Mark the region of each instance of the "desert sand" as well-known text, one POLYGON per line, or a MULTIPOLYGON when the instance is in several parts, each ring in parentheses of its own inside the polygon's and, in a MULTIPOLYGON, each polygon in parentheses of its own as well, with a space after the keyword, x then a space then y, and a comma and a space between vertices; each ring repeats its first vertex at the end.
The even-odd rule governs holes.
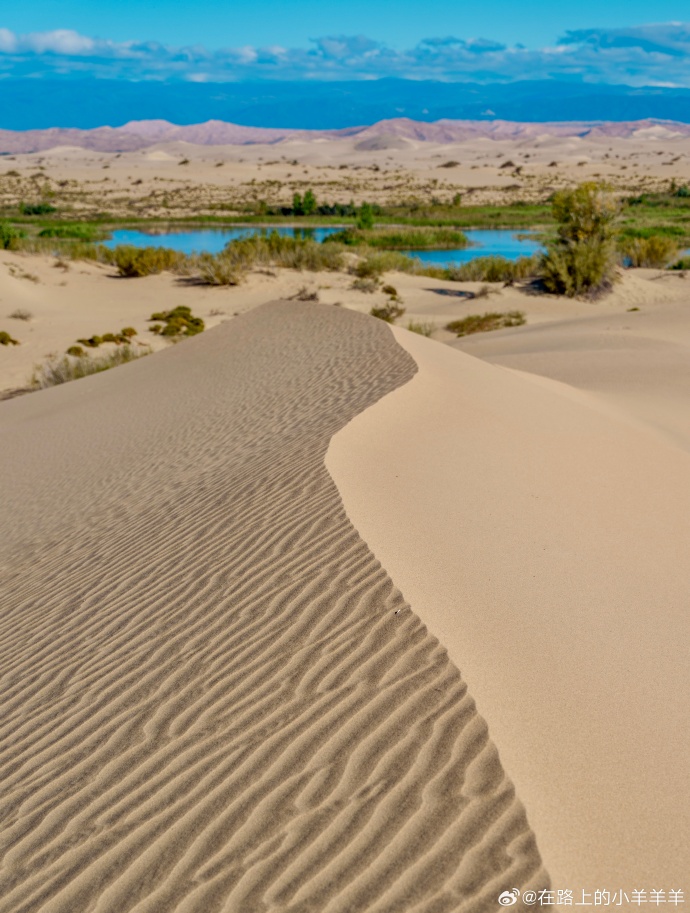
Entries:
POLYGON ((486 910, 504 888, 548 886, 533 832, 463 679, 438 640, 425 627, 348 519, 323 461, 331 437, 358 413, 412 378, 418 367, 384 324, 368 317, 324 305, 280 302, 261 307, 186 343, 112 371, 1 404, 3 617, 0 637, 2 680, 2 911, 299 911, 486 910))
MULTIPOLYGON (((121 151, 99 151, 70 144, 68 136, 52 135, 46 141, 50 148, 3 156, 0 165, 0 206, 44 199, 65 211, 88 216, 179 218, 192 215, 232 216, 265 202, 271 206, 290 205, 293 194, 312 187, 320 202, 426 203, 433 198, 449 204, 459 193, 465 204, 481 204, 544 200, 553 190, 585 180, 606 181, 622 193, 667 190, 673 180, 678 185, 690 183, 690 141, 686 125, 632 124, 618 136, 620 124, 583 131, 562 129, 562 125, 516 125, 522 129, 490 132, 468 130, 462 121, 459 129, 402 121, 377 124, 360 133, 293 134, 280 139, 263 138, 258 131, 254 141, 235 136, 236 127, 216 135, 192 127, 150 132, 137 138, 142 148, 121 147, 121 151)), ((16 134, 23 145, 25 134, 16 134)), ((15 148, 5 139, 6 149, 15 148)))

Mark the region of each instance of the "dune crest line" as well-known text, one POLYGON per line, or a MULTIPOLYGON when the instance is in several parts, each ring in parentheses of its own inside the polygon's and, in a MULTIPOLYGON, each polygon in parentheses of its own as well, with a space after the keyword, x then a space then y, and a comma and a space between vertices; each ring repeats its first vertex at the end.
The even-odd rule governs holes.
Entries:
POLYGON ((465 911, 494 910, 505 888, 549 885, 526 816, 458 670, 413 612, 350 522, 323 460, 331 437, 358 413, 412 378, 417 367, 386 326, 367 317, 318 304, 275 302, 155 357, 0 406, 0 429, 3 437, 0 565, 5 581, 0 629, 0 912, 5 913, 183 913, 465 911))

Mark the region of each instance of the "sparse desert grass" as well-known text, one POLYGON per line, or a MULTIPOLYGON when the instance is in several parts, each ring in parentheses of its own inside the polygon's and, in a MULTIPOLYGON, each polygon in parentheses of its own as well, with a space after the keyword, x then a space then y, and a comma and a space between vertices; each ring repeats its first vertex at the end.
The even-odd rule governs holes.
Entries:
POLYGON ((520 311, 515 310, 506 313, 490 312, 480 315, 471 315, 451 322, 446 325, 446 329, 460 337, 476 333, 523 325, 526 321, 524 313, 520 311))
POLYGON ((355 278, 350 287, 353 290, 359 291, 370 294, 376 292, 380 284, 378 279, 370 278, 355 278))
POLYGON ((14 339, 10 334, 5 331, 0 331, 0 345, 7 346, 11 345, 15 346, 20 344, 18 340, 14 339))
POLYGON ((158 321, 150 327, 151 332, 166 337, 178 338, 191 336, 203 332, 205 328, 203 318, 192 316, 191 308, 184 306, 178 306, 170 311, 154 312, 148 321, 158 321))
POLYGON ((91 242, 101 240, 105 237, 106 233, 95 226, 89 224, 79 223, 63 224, 53 226, 49 226, 41 230, 38 234, 38 238, 50 238, 76 240, 87 242, 91 242))
POLYGON ((12 319, 28 322, 33 319, 33 314, 29 310, 21 308, 17 308, 8 316, 12 319))
POLYGON ((455 267, 449 267, 445 272, 444 277, 452 281, 465 282, 476 281, 495 283, 510 283, 532 277, 537 273, 539 261, 537 257, 524 257, 513 260, 495 256, 477 258, 455 267))
MULTIPOLYGON (((125 364, 150 353, 150 347, 136 347, 132 345, 126 345, 117 348, 104 356, 93 358, 85 354, 71 354, 60 357, 53 357, 35 368, 30 381, 30 387, 36 390, 51 387, 94 374, 125 364)), ((80 347, 71 347, 71 351, 75 351, 80 347)))
POLYGON ((426 321, 416 321, 410 320, 407 324, 406 329, 411 332, 413 332, 426 337, 430 337, 436 329, 436 325, 432 322, 426 321))
POLYGON ((190 267, 191 271, 197 274, 201 282, 208 285, 223 286, 235 286, 240 284, 246 274, 246 270, 235 263, 229 258, 222 255, 214 255, 203 253, 194 258, 190 267))

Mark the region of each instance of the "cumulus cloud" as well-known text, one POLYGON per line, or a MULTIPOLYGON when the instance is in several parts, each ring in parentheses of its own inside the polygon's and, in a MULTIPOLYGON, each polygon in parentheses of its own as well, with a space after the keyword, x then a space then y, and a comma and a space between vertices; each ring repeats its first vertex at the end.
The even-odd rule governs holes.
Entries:
POLYGON ((484 37, 428 37, 406 51, 395 49, 365 36, 330 35, 313 39, 307 48, 263 47, 242 46, 212 50, 199 46, 171 47, 155 42, 117 42, 85 36, 69 29, 18 35, 0 27, 0 76, 83 75, 130 79, 183 79, 193 81, 233 81, 247 79, 368 79, 389 76, 417 79, 490 82, 530 79, 565 79, 638 85, 667 85, 690 86, 690 23, 669 23, 617 29, 586 29, 567 32, 550 47, 531 49, 518 45, 511 47, 484 37))

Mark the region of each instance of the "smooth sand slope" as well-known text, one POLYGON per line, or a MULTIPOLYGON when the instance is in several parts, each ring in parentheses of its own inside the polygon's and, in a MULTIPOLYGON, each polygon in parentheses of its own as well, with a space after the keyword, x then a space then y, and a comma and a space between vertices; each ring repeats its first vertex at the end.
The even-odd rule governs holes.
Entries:
POLYGON ((596 400, 590 397, 590 402, 612 407, 615 412, 651 429, 671 443, 690 451, 690 323, 687 299, 658 304, 646 297, 639 312, 615 314, 606 313, 521 328, 519 333, 503 332, 459 339, 451 345, 493 363, 556 380, 582 391, 597 394, 596 400))
POLYGON ((277 302, 167 351, 107 373, 0 404, 3 604, 0 619, 0 846, 0 910, 4 913, 194 913, 276 911, 328 913, 495 910, 497 893, 509 887, 548 885, 525 813, 462 679, 441 645, 424 627, 348 519, 323 461, 331 437, 356 415, 412 378, 417 366, 380 321, 320 305, 277 302))
POLYGON ((688 706, 688 579, 690 547, 690 455, 651 432, 572 398, 559 384, 535 381, 395 328, 394 334, 420 367, 413 380, 355 418, 334 438, 326 460, 353 523, 418 613, 446 647, 468 683, 526 808, 554 887, 580 890, 682 889, 690 868, 690 797, 688 706))

